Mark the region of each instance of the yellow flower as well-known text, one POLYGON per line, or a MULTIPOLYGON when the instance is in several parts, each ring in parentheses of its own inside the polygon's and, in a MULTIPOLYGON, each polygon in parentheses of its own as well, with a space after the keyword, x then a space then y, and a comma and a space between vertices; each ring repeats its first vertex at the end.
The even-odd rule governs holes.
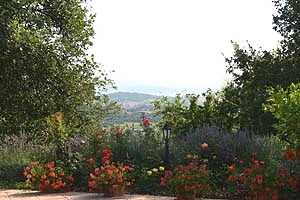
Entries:
POLYGON ((199 158, 200 157, 196 154, 193 156, 193 160, 194 158, 195 160, 199 158))
POLYGON ((150 176, 152 175, 152 171, 150 169, 148 172, 147 170, 147 175, 150 176))
POLYGON ((154 172, 158 172, 158 169, 157 168, 153 168, 152 171, 154 172))
POLYGON ((164 171, 164 167, 160 166, 159 169, 160 171, 164 171))
POLYGON ((208 146, 208 144, 206 143, 202 143, 201 146, 203 149, 207 148, 208 146))
POLYGON ((212 160, 216 160, 217 158, 217 156, 215 154, 212 158, 214 159, 212 160))

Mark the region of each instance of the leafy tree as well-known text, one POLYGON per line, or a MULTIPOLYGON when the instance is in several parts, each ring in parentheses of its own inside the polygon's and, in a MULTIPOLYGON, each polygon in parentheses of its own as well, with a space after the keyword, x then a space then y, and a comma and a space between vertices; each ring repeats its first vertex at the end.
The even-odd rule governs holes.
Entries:
POLYGON ((241 129, 249 129, 259 134, 274 134, 273 125, 277 120, 268 112, 264 112, 262 108, 262 104, 266 103, 268 96, 267 88, 279 85, 286 89, 292 83, 296 83, 300 81, 300 58, 299 54, 300 13, 300 0, 275 0, 274 3, 279 14, 273 17, 274 29, 280 33, 283 37, 280 48, 270 51, 255 50, 249 45, 249 49, 247 50, 240 48, 237 43, 233 43, 234 49, 234 55, 226 60, 228 64, 227 69, 228 72, 233 75, 233 80, 234 86, 238 92, 235 98, 239 99, 239 114, 238 112, 241 129))
POLYGON ((235 90, 231 83, 227 85, 223 90, 215 93, 210 89, 203 93, 200 99, 200 95, 190 94, 182 95, 181 97, 178 93, 174 99, 169 99, 168 97, 164 97, 160 100, 153 101, 155 114, 162 116, 163 120, 160 125, 162 127, 164 123, 168 123, 172 127, 174 135, 178 136, 194 130, 197 128, 205 126, 213 126, 230 131, 237 131, 239 124, 237 117, 238 109, 236 102, 233 102, 233 98, 235 90))
MULTIPOLYGON (((87 52, 88 49, 92 44, 91 40, 94 34, 93 25, 95 15, 90 14, 85 0, 70 0, 66 1, 58 0, 26 0, 12 1, 0 0, 0 64, 1 68, 0 79, 0 134, 12 134, 17 132, 22 129, 28 132, 32 132, 37 123, 42 127, 41 123, 45 123, 45 119, 52 114, 59 112, 63 113, 66 124, 71 127, 80 126, 80 120, 83 114, 81 111, 85 108, 95 104, 96 90, 101 91, 109 85, 113 84, 111 80, 107 78, 107 75, 87 52)), ((107 101, 103 99, 102 103, 107 101)))
POLYGON ((299 125, 300 117, 300 83, 296 84, 292 83, 288 89, 284 89, 279 86, 275 88, 271 88, 267 91, 270 93, 270 98, 269 96, 268 101, 264 106, 265 110, 270 112, 274 115, 277 120, 278 118, 278 123, 274 125, 280 138, 285 141, 292 145, 300 145, 300 123, 299 125))
POLYGON ((172 128, 172 134, 177 136, 185 133, 192 129, 194 129, 203 124, 203 115, 201 111, 200 100, 200 96, 193 94, 187 94, 182 96, 178 93, 173 100, 165 96, 161 98, 163 99, 153 101, 154 109, 154 114, 157 116, 162 116, 162 122, 157 126, 163 127, 164 123, 168 123, 172 128))
POLYGON ((208 125, 215 126, 224 130, 234 133, 239 129, 239 109, 238 105, 239 101, 237 98, 237 91, 233 84, 234 83, 229 82, 223 89, 214 93, 210 90, 203 94, 205 99, 203 103, 202 109, 204 114, 204 123, 208 125))
POLYGON ((268 96, 266 90, 269 86, 273 86, 279 84, 284 84, 280 73, 282 65, 280 64, 281 60, 276 51, 272 52, 264 51, 258 51, 254 49, 249 45, 249 50, 241 49, 237 43, 233 43, 234 49, 234 55, 226 60, 228 64, 227 71, 231 74, 233 78, 232 82, 235 92, 227 96, 227 99, 236 103, 238 109, 236 109, 237 113, 233 114, 238 116, 238 118, 240 129, 246 130, 250 130, 256 133, 256 134, 265 135, 274 133, 272 126, 276 121, 271 114, 263 111, 262 104, 265 103, 268 96))
MULTIPOLYGON (((300 54, 300 49, 299 45, 300 41, 300 1, 298 0, 273 0, 274 3, 276 7, 278 14, 278 15, 273 16, 274 30, 275 30, 280 33, 283 37, 283 41, 282 42, 284 49, 285 54, 289 54, 294 57, 299 56, 300 54)), ((299 58, 298 60, 298 65, 299 63, 299 58)))

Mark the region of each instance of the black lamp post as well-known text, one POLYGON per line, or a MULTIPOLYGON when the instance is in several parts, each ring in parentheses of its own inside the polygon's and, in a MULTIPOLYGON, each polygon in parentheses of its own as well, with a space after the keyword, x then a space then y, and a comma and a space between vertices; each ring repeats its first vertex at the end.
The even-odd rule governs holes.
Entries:
POLYGON ((170 168, 169 167, 169 140, 171 132, 171 127, 166 123, 163 128, 163 136, 165 143, 165 153, 164 164, 166 169, 170 168))

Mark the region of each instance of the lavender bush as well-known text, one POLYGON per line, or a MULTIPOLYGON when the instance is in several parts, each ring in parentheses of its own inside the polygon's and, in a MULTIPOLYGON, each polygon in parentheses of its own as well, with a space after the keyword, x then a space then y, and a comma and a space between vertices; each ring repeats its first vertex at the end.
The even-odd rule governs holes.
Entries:
POLYGON ((21 181, 24 179, 22 174, 24 167, 30 163, 34 160, 40 160, 38 161, 48 160, 51 154, 51 147, 31 142, 28 139, 24 134, 18 135, 20 136, 14 135, 5 137, 4 139, 0 140, 0 175, 1 185, 6 187, 10 187, 14 184, 21 181))

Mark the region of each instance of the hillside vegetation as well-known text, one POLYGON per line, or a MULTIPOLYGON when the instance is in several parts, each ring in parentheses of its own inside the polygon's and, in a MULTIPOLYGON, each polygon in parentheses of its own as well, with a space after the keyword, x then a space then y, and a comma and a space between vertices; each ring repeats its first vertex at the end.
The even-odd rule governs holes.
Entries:
POLYGON ((159 119, 159 117, 153 115, 154 107, 152 103, 154 100, 158 100, 162 98, 162 96, 153 95, 149 94, 139 93, 133 92, 135 93, 127 92, 117 92, 113 93, 107 94, 112 101, 116 101, 117 103, 121 108, 121 113, 108 115, 105 119, 103 123, 105 125, 110 125, 127 123, 134 122, 141 122, 141 119, 144 117, 150 118, 152 122, 157 122, 159 119))

